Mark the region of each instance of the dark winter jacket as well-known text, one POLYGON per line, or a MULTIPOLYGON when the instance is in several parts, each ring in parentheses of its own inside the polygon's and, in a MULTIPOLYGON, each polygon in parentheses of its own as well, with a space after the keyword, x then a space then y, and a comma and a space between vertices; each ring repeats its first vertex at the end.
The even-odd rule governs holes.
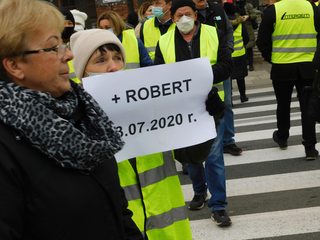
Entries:
POLYGON ((222 6, 219 4, 215 2, 208 1, 208 4, 206 8, 201 10, 198 10, 197 20, 201 23, 202 23, 217 27, 220 37, 221 35, 221 40, 220 45, 221 43, 222 48, 226 48, 230 50, 230 55, 233 50, 233 32, 231 23, 230 23, 226 14, 222 6))
POLYGON ((131 218, 132 214, 127 208, 127 202, 120 187, 117 172, 117 164, 113 158, 106 161, 90 174, 81 173, 78 171, 59 167, 56 163, 31 145, 22 138, 12 129, 0 122, 0 240, 108 240, 133 240, 142 239, 141 234, 131 218))

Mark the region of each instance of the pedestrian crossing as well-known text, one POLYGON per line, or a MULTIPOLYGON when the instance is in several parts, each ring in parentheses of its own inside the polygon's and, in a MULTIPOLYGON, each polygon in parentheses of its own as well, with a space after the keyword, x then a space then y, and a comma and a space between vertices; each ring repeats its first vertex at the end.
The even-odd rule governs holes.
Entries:
MULTIPOLYGON (((301 239, 320 239, 320 158, 314 161, 306 161, 303 147, 301 143, 301 133, 299 105, 297 98, 293 98, 291 106, 291 126, 288 150, 280 150, 272 139, 272 134, 276 127, 276 103, 272 87, 247 90, 249 102, 240 103, 238 94, 233 95, 236 135, 236 143, 245 150, 241 156, 233 156, 225 154, 226 177, 227 181, 228 211, 233 223, 231 227, 222 229, 216 226, 210 218, 210 210, 206 207, 198 211, 188 211, 194 239, 199 240, 215 239, 220 240, 286 239, 290 240, 301 239)), ((192 200, 193 194, 191 182, 187 175, 181 175, 181 165, 177 165, 186 203, 192 200)), ((320 137, 320 127, 318 124, 316 128, 319 141, 320 137)), ((320 144, 317 144, 317 149, 320 150, 320 144)))

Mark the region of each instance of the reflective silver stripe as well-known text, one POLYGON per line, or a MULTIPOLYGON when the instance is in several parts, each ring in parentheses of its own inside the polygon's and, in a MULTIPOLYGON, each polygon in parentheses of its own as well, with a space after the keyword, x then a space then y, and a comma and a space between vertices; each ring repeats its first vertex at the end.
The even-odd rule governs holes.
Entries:
POLYGON ((281 35, 273 36, 272 39, 273 41, 277 40, 281 40, 298 39, 311 39, 316 38, 317 35, 315 34, 291 34, 287 35, 281 35))
POLYGON ((241 39, 236 41, 235 40, 234 45, 235 45, 244 41, 241 39))
POLYGON ((125 193, 126 199, 127 197, 127 201, 130 201, 138 199, 142 199, 141 193, 139 188, 137 184, 134 185, 123 187, 123 189, 125 193))
MULTIPOLYGON (((158 167, 149 170, 142 173, 139 173, 139 178, 141 186, 142 188, 160 181, 168 177, 176 175, 177 173, 174 160, 173 161, 172 151, 163 152, 164 164, 158 167)), ((140 190, 137 184, 136 184, 128 186, 124 187, 123 187, 126 197, 128 201, 139 199, 141 199, 141 195, 140 190)))
POLYGON ((140 67, 140 63, 126 63, 126 69, 135 69, 140 67))
POLYGON ((69 77, 70 79, 75 78, 77 78, 76 74, 74 73, 76 72, 71 72, 73 73, 69 73, 69 77))
POLYGON ((310 52, 314 53, 316 51, 316 47, 307 47, 291 48, 275 48, 275 47, 271 50, 274 52, 293 52, 291 53, 296 52, 303 52, 305 53, 310 52))
POLYGON ((175 166, 175 163, 173 159, 172 153, 173 152, 169 151, 163 153, 164 163, 164 164, 158 167, 149 170, 142 173, 139 173, 139 176, 141 187, 145 187, 158 182, 168 177, 176 175, 177 173, 175 166))
POLYGON ((155 52, 156 48, 157 47, 147 47, 148 52, 155 52))
POLYGON ((240 50, 244 48, 243 46, 239 47, 234 47, 234 51, 240 50))
POLYGON ((187 213, 186 210, 186 206, 181 206, 183 207, 179 207, 171 209, 171 210, 161 214, 154 216, 149 217, 146 222, 146 227, 147 231, 150 230, 155 229, 159 229, 164 228, 171 225, 176 222, 181 220, 185 220, 188 219, 187 213))

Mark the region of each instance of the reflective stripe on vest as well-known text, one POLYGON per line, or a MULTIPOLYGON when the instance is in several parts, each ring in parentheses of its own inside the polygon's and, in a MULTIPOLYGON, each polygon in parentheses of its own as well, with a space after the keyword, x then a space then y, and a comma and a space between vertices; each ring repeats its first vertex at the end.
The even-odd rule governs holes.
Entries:
MULTIPOLYGON (((148 51, 150 57, 154 62, 155 55, 155 51, 157 43, 161 35, 159 28, 155 27, 155 17, 151 18, 146 21, 144 23, 143 29, 144 45, 148 51)), ((175 28, 175 24, 172 23, 169 28, 168 31, 170 31, 174 29, 175 28)))
POLYGON ((186 206, 182 206, 173 209, 167 212, 154 216, 152 216, 147 219, 146 228, 149 230, 155 229, 164 228, 172 224, 177 221, 185 220, 187 217, 186 206))
POLYGON ((129 30, 124 30, 122 33, 122 42, 126 55, 126 69, 130 69, 139 68, 140 66, 140 57, 139 52, 138 41, 136 37, 135 33, 133 29, 127 29, 129 30))
POLYGON ((234 52, 232 53, 232 57, 239 57, 245 55, 245 50, 242 35, 242 23, 240 23, 234 31, 233 33, 234 39, 234 52))
POLYGON ((81 82, 81 80, 77 77, 74 69, 73 62, 71 59, 69 62, 68 60, 69 74, 69 79, 78 84, 82 83, 81 82))
MULTIPOLYGON (((219 41, 216 29, 215 27, 203 24, 201 24, 200 27, 200 57, 208 57, 210 61, 211 65, 216 64, 217 60, 219 41)), ((175 41, 175 30, 167 33, 160 37, 159 42, 159 47, 161 51, 165 63, 171 63, 176 62, 175 41)), ((223 102, 224 100, 224 95, 223 82, 213 85, 218 88, 218 93, 223 102)))
POLYGON ((188 218, 185 209, 185 204, 178 176, 175 167, 171 152, 158 153, 136 158, 136 163, 141 190, 138 185, 136 175, 129 161, 126 161, 118 163, 120 182, 125 192, 126 197, 129 203, 129 208, 133 213, 133 219, 141 231, 144 232, 144 214, 141 196, 142 191, 144 205, 146 206, 146 230, 149 240, 164 239, 183 239, 181 238, 172 238, 173 235, 183 235, 187 237, 186 239, 191 239, 191 232, 188 218), (152 237, 154 233, 161 238, 152 237))
POLYGON ((314 24, 314 14, 312 5, 308 1, 302 0, 295 0, 294 2, 290 0, 282 0, 282 1, 275 3, 276 20, 275 27, 272 37, 272 57, 271 59, 272 63, 280 64, 284 64, 300 62, 312 62, 317 45, 317 38, 316 40, 317 33, 314 24))

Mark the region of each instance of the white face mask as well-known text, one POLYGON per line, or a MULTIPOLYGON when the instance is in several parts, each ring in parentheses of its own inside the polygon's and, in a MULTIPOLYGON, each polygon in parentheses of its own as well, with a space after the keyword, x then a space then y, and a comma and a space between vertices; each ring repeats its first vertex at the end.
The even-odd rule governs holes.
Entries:
POLYGON ((183 15, 176 24, 179 31, 184 34, 187 34, 193 29, 195 21, 193 18, 183 15))
POLYGON ((87 72, 86 70, 86 73, 87 77, 100 75, 104 73, 91 72, 87 72))

